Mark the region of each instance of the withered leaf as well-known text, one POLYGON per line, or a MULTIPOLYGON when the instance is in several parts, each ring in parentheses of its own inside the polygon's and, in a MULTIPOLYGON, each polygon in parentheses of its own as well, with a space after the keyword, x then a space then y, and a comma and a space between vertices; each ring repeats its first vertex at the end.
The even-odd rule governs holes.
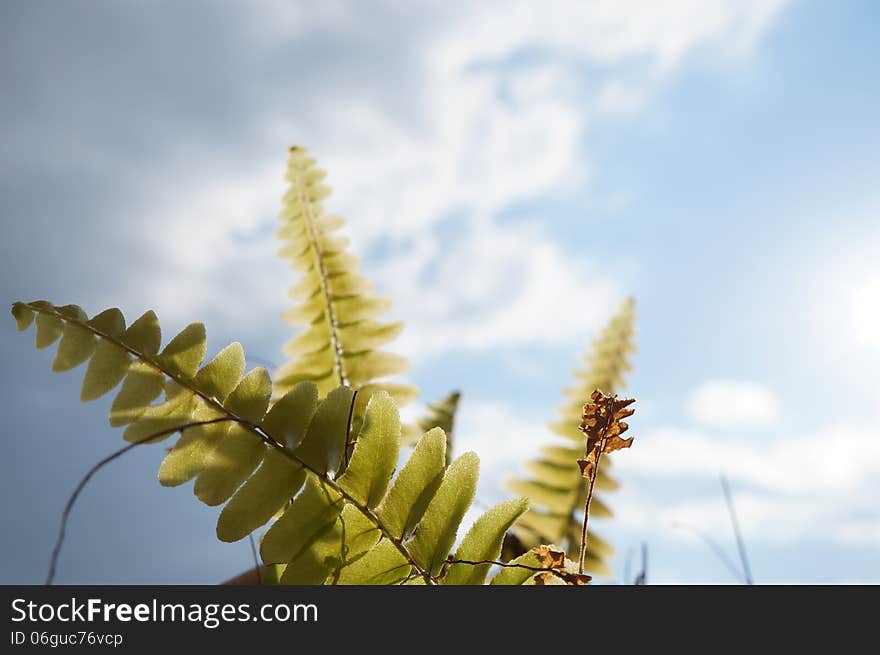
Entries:
POLYGON ((586 478, 588 479, 592 477, 593 462, 589 459, 578 459, 577 462, 579 466, 582 477, 586 478))
POLYGON ((564 566, 565 562, 565 552, 547 545, 539 545, 530 550, 535 556, 541 566, 547 568, 559 568, 564 566))
POLYGON ((592 576, 585 574, 573 573, 566 571, 560 571, 559 575, 565 582, 568 586, 579 586, 588 585, 592 578, 592 576))
POLYGON ((606 454, 617 450, 629 448, 633 442, 633 438, 626 439, 622 439, 618 436, 608 438, 604 451, 606 454))
POLYGON ((534 583, 541 586, 550 585, 567 585, 576 586, 588 584, 591 579, 589 575, 578 573, 575 563, 565 558, 565 552, 553 546, 541 545, 535 547, 530 550, 540 566, 549 570, 537 573, 534 578, 534 583))
POLYGON ((577 573, 562 569, 538 573, 534 578, 534 582, 536 586, 551 586, 556 585, 579 586, 587 586, 592 579, 591 575, 577 573))
POLYGON ((633 439, 624 439, 620 437, 629 427, 623 419, 634 414, 634 409, 628 408, 636 399, 619 399, 614 396, 607 396, 597 388, 590 396, 590 401, 584 405, 582 420, 578 428, 587 436, 584 458, 578 460, 582 476, 589 479, 593 477, 599 455, 630 447, 633 439))

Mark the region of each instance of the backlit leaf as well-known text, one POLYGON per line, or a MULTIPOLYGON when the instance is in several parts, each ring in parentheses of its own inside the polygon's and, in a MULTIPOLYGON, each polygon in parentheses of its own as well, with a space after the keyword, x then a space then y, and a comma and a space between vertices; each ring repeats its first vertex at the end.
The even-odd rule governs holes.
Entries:
POLYGON ((367 407, 363 424, 348 467, 339 480, 339 485, 357 501, 372 508, 379 504, 384 496, 396 466, 399 452, 400 432, 400 423, 398 410, 387 393, 380 391, 372 395, 367 407))
POLYGON ((460 522, 473 500, 478 476, 479 460, 475 453, 469 452, 459 457, 450 465, 438 490, 428 507, 418 527, 410 549, 416 561, 433 575, 439 573, 454 542, 460 522))
POLYGON ((441 429, 435 428, 426 433, 418 442, 413 452, 401 470, 384 500, 376 512, 394 536, 400 538, 410 533, 423 515, 443 479, 445 460, 446 437, 441 429))

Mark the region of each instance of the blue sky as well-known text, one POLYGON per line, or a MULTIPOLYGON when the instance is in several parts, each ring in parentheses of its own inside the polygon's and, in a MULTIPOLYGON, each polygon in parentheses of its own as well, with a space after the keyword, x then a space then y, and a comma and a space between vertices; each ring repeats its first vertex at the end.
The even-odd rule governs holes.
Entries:
MULTIPOLYGON (((329 172, 331 210, 344 214, 367 273, 408 326, 396 348, 413 362, 409 376, 429 401, 456 387, 464 392, 456 447, 476 450, 482 457, 481 501, 501 500, 503 479, 549 438, 545 427, 588 341, 626 294, 638 301, 638 351, 628 390, 639 399, 634 448, 613 457, 622 488, 610 501, 618 514, 595 528, 617 545, 619 577, 627 550, 648 542, 653 582, 728 582, 731 578, 708 548, 676 524, 700 528, 734 552, 717 477, 722 469, 730 478, 758 582, 880 582, 880 302, 880 205, 875 188, 880 166, 877 7, 872 3, 707 1, 693 3, 526 3, 199 3, 4 3, 0 13, 3 136, 1 142, 2 297, 79 303, 90 312, 119 305, 130 319, 153 307, 169 336, 194 319, 206 322, 211 353, 238 339, 252 355, 276 360, 290 330, 280 320, 294 277, 273 254, 286 146, 305 144, 329 172)), ((80 372, 57 375, 10 319, 2 325, 0 386, 8 408, 0 476, 3 583, 41 583, 65 498, 86 468, 122 443, 106 422, 107 400, 86 407, 77 402, 80 372)), ((248 566, 248 543, 219 544, 214 537, 215 510, 202 507, 187 490, 162 489, 154 479, 161 448, 134 452, 98 475, 75 509, 57 581, 72 583, 212 583, 248 566)))

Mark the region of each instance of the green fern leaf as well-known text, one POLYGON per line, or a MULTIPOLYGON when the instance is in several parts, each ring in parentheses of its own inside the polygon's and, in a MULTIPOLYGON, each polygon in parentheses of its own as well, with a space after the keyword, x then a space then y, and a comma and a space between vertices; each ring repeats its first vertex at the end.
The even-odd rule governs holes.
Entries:
POLYGON ((443 480, 446 442, 446 436, 440 428, 435 428, 426 433, 418 442, 413 452, 401 471, 377 512, 393 535, 398 538, 408 536, 420 520, 443 480))
POLYGON ((396 467, 399 453, 400 433, 400 422, 397 408, 387 393, 379 391, 372 396, 367 407, 365 416, 350 463, 344 473, 339 479, 339 485, 348 492, 354 499, 370 508, 376 507, 383 498, 396 467))
POLYGON ((351 406, 352 392, 348 387, 339 387, 330 393, 318 407, 302 442, 295 451, 296 456, 314 470, 324 473, 335 474, 338 469, 345 451, 348 431, 348 418, 351 406))
POLYGON ((245 365, 245 356, 244 351, 240 343, 234 342, 221 351, 195 375, 194 386, 201 392, 222 402, 229 396, 244 373, 245 365))
POLYGON ((417 421, 417 426, 408 426, 404 433, 404 438, 407 443, 414 441, 422 432, 426 432, 434 428, 441 428, 446 435, 447 442, 446 447, 446 465, 452 462, 455 419, 461 396, 460 392, 456 391, 450 393, 442 400, 428 404, 426 415, 417 421))
POLYGON ((35 312, 24 304, 20 302, 15 302, 12 307, 11 311, 16 321, 18 331, 25 331, 34 322, 35 316, 35 312))
MULTIPOLYGON (((89 359, 94 352, 97 341, 95 336, 89 331, 80 327, 75 323, 63 323, 63 333, 52 366, 52 370, 58 372, 73 369, 89 359)), ((73 316, 82 321, 86 320, 86 316, 82 309, 76 306, 70 306, 66 309, 73 316)), ((59 308, 60 312, 66 308, 59 308)))
POLYGON ((479 460, 475 453, 468 452, 456 459, 448 468, 436 494, 430 503, 416 531, 411 548, 414 557, 421 566, 435 576, 440 572, 455 540, 459 525, 474 498, 478 474, 479 460))
POLYGON ((222 541, 233 542, 243 538, 269 521, 275 513, 287 503, 302 486, 306 478, 306 470, 275 450, 268 450, 258 471, 246 481, 225 506, 219 517, 217 527, 217 536, 222 541))
MULTIPOLYGON (((161 330, 156 314, 151 310, 146 312, 133 323, 120 337, 121 342, 133 350, 149 357, 154 356, 158 353, 161 343, 161 330)), ((101 320, 111 326, 119 324, 124 328, 124 319, 118 309, 112 309, 97 316, 93 321, 101 320)), ((105 332, 112 335, 116 333, 114 329, 110 329, 105 332)))
POLYGON ((263 561, 267 563, 289 563, 307 549, 314 540, 333 527, 343 508, 343 503, 340 495, 314 478, 309 478, 304 490, 296 498, 280 519, 273 524, 264 535, 260 544, 260 551, 263 561))
MULTIPOLYGON (((505 534, 518 517, 526 511, 528 505, 524 499, 516 499, 503 502, 490 509, 475 522, 463 539, 452 560, 470 562, 495 561, 500 555, 505 534)), ((452 563, 444 579, 444 583, 450 585, 481 585, 485 580, 491 566, 490 564, 452 563)))
POLYGON ((112 404, 110 414, 110 426, 115 427, 127 425, 143 415, 152 402, 161 395, 165 385, 165 379, 161 372, 141 361, 135 361, 129 367, 121 388, 112 404))
POLYGON ((194 376, 206 354, 207 346, 204 324, 194 323, 188 326, 171 340, 159 355, 157 360, 169 371, 185 378, 190 378, 194 376))
POLYGON ((386 585, 398 583, 411 575, 412 567, 408 561, 390 541, 382 539, 379 544, 365 555, 352 564, 342 569, 338 579, 338 584, 349 585, 386 585))
MULTIPOLYGON (((125 350, 115 343, 110 341, 100 341, 97 345, 93 355, 89 362, 84 378, 80 397, 82 401, 91 401, 104 395, 116 387, 126 375, 131 360, 125 350)), ((36 324, 39 326, 39 319, 36 324)))
MULTIPOLYGON (((230 422, 219 422, 211 424, 201 424, 185 429, 175 445, 164 459, 159 469, 158 478, 161 485, 171 487, 181 485, 199 475, 208 464, 208 458, 213 450, 230 428, 230 422)), ((222 418, 224 414, 209 406, 201 405, 193 412, 192 422, 201 423, 222 418)))
POLYGON ((277 401, 271 408, 263 420, 262 425, 267 432, 276 436, 287 449, 293 451, 302 443, 306 436, 308 428, 312 421, 317 407, 317 388, 312 382, 302 382, 295 386, 277 401))
POLYGON ((63 332, 64 325, 61 319, 56 316, 40 313, 36 318, 36 322, 35 345, 37 349, 43 349, 50 346, 60 338, 63 332))
MULTIPOLYGON (((380 323, 374 318, 388 310, 389 302, 371 295, 372 287, 368 280, 356 272, 358 261, 346 251, 348 240, 334 233, 345 224, 341 217, 325 215, 322 202, 329 194, 329 188, 321 183, 325 176, 303 147, 292 147, 289 153, 287 179, 291 186, 283 198, 282 225, 277 234, 284 244, 279 254, 303 274, 289 295, 301 304, 283 314, 286 321, 305 328, 285 345, 283 351, 291 359, 277 369, 275 377, 275 395, 281 395, 301 381, 315 381, 321 398, 338 386, 349 386, 359 391, 376 380, 404 372, 408 366, 404 358, 379 350, 397 337, 402 328, 402 323, 380 323)), ((354 426, 359 427, 363 405, 355 407, 354 426)), ((394 399, 401 405, 404 396, 414 396, 415 388, 405 394, 398 393, 394 399)))

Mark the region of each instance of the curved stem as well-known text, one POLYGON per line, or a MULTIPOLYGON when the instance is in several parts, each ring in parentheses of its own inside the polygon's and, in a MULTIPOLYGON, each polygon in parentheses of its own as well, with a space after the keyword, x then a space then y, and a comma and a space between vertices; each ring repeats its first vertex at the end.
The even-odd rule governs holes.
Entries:
MULTIPOLYGON (((605 418, 605 424, 596 451, 596 458, 590 473, 588 493, 585 501, 579 558, 579 574, 583 574, 584 567, 587 550, 588 526, 589 512, 595 484, 598 474, 601 457, 604 452, 605 448, 608 430, 611 425, 614 421, 614 412, 613 399, 617 397, 614 395, 610 404, 606 406, 607 415, 605 418)), ((589 435, 586 440, 584 458, 588 458, 589 448, 589 435)))
POLYGON ((127 445, 104 458, 87 471, 74 490, 68 500, 62 513, 58 536, 50 558, 50 564, 45 585, 51 585, 55 577, 58 559, 65 539, 67 523, 74 504, 83 489, 97 471, 107 464, 120 457, 135 447, 176 432, 198 426, 231 421, 231 418, 219 418, 194 422, 157 432, 127 445))
MULTIPOLYGON (((327 474, 318 470, 285 448, 282 442, 270 434, 261 426, 241 417, 230 411, 219 401, 192 386, 191 381, 169 370, 157 361, 123 343, 117 338, 101 331, 88 323, 57 311, 53 305, 51 309, 24 303, 27 307, 33 311, 54 316, 62 320, 76 325, 112 343, 161 373, 200 398, 207 404, 224 415, 223 419, 236 422, 287 458, 313 474, 357 509, 388 539, 425 580, 427 584, 436 584, 434 578, 418 564, 401 539, 394 536, 381 520, 372 510, 355 499, 341 487, 327 474)), ((179 427, 171 430, 170 434, 179 431, 179 427)), ((151 439, 158 438, 151 435, 151 439)))

